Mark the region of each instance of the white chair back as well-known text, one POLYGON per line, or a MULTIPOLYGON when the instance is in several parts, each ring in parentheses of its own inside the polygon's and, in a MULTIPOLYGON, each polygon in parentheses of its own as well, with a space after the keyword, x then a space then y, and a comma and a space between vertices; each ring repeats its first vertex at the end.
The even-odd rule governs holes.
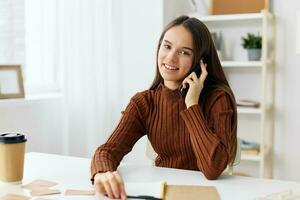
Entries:
POLYGON ((229 165, 228 166, 228 170, 227 170, 229 175, 233 175, 233 166, 235 166, 239 164, 241 160, 241 141, 238 137, 237 139, 237 146, 236 155, 233 163, 229 165))
POLYGON ((147 138, 146 151, 146 156, 151 160, 153 165, 154 165, 154 162, 158 154, 156 153, 151 144, 149 140, 147 138))

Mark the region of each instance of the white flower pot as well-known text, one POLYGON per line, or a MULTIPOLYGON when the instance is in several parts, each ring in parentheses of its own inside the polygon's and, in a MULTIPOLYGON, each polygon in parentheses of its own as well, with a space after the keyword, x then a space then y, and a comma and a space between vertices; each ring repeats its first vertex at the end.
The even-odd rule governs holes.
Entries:
POLYGON ((251 61, 257 61, 261 59, 261 49, 247 49, 248 55, 248 60, 251 61))

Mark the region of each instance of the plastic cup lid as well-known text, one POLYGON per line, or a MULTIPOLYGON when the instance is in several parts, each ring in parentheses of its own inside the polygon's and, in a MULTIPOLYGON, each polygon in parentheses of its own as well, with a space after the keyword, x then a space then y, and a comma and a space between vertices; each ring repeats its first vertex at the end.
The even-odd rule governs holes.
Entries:
POLYGON ((0 133, 0 143, 9 144, 16 143, 20 143, 25 142, 28 140, 25 137, 25 135, 18 133, 0 133))

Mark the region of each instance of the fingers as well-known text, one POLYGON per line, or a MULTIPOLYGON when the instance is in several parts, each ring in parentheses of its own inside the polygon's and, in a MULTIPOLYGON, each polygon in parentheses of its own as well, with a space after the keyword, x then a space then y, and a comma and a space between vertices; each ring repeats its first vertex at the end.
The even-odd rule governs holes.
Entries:
POLYGON ((109 181, 104 179, 102 183, 104 187, 105 191, 105 195, 106 193, 109 198, 114 198, 114 196, 110 185, 109 181))
POLYGON ((105 193, 106 195, 106 192, 104 186, 101 181, 101 179, 100 181, 101 177, 100 173, 99 173, 95 175, 94 178, 94 186, 96 191, 104 195, 105 193))
POLYGON ((120 198, 119 184, 116 179, 115 175, 112 173, 108 173, 108 175, 107 176, 110 184, 109 184, 112 191, 114 197, 119 198, 120 198))
POLYGON ((185 78, 182 82, 183 88, 186 88, 191 82, 191 78, 189 76, 185 78))
POLYGON ((102 195, 106 195, 110 198, 112 199, 115 198, 127 199, 127 196, 125 192, 125 189, 123 181, 121 177, 118 173, 119 172, 108 172, 104 173, 99 173, 93 178, 95 179, 94 184, 97 192, 101 193, 102 195))
POLYGON ((186 81, 184 82, 190 86, 194 84, 195 83, 192 79, 192 78, 187 77, 184 81, 186 81))
POLYGON ((206 71, 207 64, 203 62, 202 58, 200 61, 201 73, 200 78, 199 76, 199 81, 200 83, 204 83, 205 80, 208 74, 207 69, 206 71))
POLYGON ((96 191, 104 195, 105 193, 106 195, 106 192, 103 184, 97 183, 95 183, 95 187, 96 191))
POLYGON ((122 178, 118 172, 114 172, 115 174, 116 179, 119 184, 121 197, 122 200, 124 199, 125 200, 127 199, 127 195, 125 189, 124 183, 122 178))
POLYGON ((201 73, 199 79, 197 76, 195 72, 193 72, 186 77, 183 81, 182 83, 184 88, 189 84, 194 84, 194 83, 198 84, 203 85, 204 82, 208 74, 207 69, 206 71, 207 64, 203 62, 202 58, 200 61, 201 73))
POLYGON ((194 81, 198 80, 198 78, 195 72, 192 72, 188 77, 194 81))
POLYGON ((184 79, 182 83, 184 89, 185 87, 186 89, 186 87, 191 85, 195 83, 195 80, 199 80, 198 79, 195 73, 194 72, 192 73, 187 77, 184 79))
POLYGON ((183 88, 186 88, 188 83, 187 84, 187 80, 186 79, 188 78, 185 78, 182 83, 183 88))

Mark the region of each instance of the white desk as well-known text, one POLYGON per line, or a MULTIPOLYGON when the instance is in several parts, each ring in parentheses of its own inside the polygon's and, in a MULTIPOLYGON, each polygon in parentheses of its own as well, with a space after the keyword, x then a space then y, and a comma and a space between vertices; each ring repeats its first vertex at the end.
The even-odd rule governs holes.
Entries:
MULTIPOLYGON (((119 168, 120 173, 122 174, 125 182, 148 181, 165 181, 169 184, 200 185, 205 185, 216 186, 219 193, 222 199, 235 200, 233 199, 242 200, 253 199, 273 193, 291 189, 298 191, 300 191, 300 183, 284 181, 270 180, 245 177, 235 176, 221 176, 218 180, 210 181, 206 179, 201 172, 195 171, 182 170, 156 167, 152 166, 126 165, 121 165, 119 168)), ((44 179, 57 182, 60 184, 55 187, 64 191, 64 189, 91 189, 92 187, 89 180, 90 176, 90 159, 38 153, 26 153, 24 175, 23 183, 27 183, 37 179, 44 179)), ((22 190, 19 185, 2 185, 0 187, 0 196, 10 192, 20 194, 29 194, 27 190, 22 190)), ((92 196, 81 197, 58 195, 53 195, 48 198, 63 200, 67 200, 104 199, 104 198, 92 196)))

